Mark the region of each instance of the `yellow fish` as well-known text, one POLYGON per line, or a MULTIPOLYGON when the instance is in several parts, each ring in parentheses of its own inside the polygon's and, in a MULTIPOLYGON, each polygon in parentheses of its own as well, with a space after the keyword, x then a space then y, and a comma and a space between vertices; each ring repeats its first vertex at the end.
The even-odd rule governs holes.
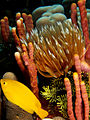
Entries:
POLYGON ((24 110, 32 114, 35 112, 38 116, 42 119, 46 117, 47 117, 48 113, 48 112, 41 108, 41 104, 34 94, 32 93, 30 89, 23 84, 15 80, 5 79, 1 79, 1 87, 6 98, 11 102, 17 105, 23 109, 24 110))

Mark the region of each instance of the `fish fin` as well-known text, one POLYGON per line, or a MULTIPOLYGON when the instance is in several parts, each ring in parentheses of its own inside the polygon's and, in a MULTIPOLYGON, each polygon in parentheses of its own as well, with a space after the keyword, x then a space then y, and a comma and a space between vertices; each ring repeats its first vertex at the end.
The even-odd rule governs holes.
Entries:
POLYGON ((42 119, 48 116, 48 112, 45 110, 41 108, 40 109, 39 107, 38 112, 36 112, 38 116, 42 119))
POLYGON ((33 110, 29 109, 30 110, 26 112, 30 112, 28 113, 32 114, 35 112, 33 110))

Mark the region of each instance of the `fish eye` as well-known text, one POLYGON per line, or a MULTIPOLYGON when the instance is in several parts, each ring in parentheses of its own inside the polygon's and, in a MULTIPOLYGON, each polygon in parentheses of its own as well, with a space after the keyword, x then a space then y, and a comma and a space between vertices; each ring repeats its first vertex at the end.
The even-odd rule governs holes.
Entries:
POLYGON ((3 82, 4 85, 7 83, 3 82))

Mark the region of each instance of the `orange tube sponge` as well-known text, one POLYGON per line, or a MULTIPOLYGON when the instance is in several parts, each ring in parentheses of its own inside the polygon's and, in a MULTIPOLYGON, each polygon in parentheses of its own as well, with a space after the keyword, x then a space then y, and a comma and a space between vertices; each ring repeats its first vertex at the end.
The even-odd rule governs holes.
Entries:
POLYGON ((17 20, 17 28, 20 40, 21 39, 26 39, 26 35, 23 22, 23 18, 19 18, 21 19, 17 20))
POLYGON ((79 58, 79 56, 80 55, 76 54, 74 56, 75 63, 75 67, 77 72, 79 76, 79 82, 81 82, 81 62, 79 58))
POLYGON ((86 60, 90 65, 90 47, 89 44, 90 46, 89 34, 89 30, 87 17, 87 13, 85 5, 86 1, 87 0, 79 0, 78 3, 78 5, 80 10, 81 22, 82 29, 85 40, 86 48, 88 48, 87 52, 86 52, 85 56, 86 60), (88 46, 89 46, 89 47, 88 47, 88 46))
POLYGON ((16 33, 16 28, 12 28, 12 32, 17 46, 17 48, 19 52, 16 52, 15 55, 16 60, 20 68, 24 75, 25 77, 28 73, 30 80, 31 88, 34 94, 38 97, 40 96, 38 94, 39 92, 37 80, 37 71, 36 66, 33 59, 33 53, 34 51, 32 43, 28 43, 29 36, 28 38, 27 39, 27 33, 29 33, 28 35, 30 35, 31 29, 32 31, 33 25, 32 16, 30 15, 28 15, 24 13, 22 14, 22 18, 20 13, 19 12, 17 15, 16 13, 17 27, 19 38, 16 33), (25 25, 24 23, 25 21, 25 25))
POLYGON ((21 15, 21 13, 19 12, 17 13, 16 14, 16 21, 20 19, 21 15))
POLYGON ((32 15, 31 14, 27 15, 26 13, 22 13, 22 16, 25 22, 26 29, 30 36, 32 30, 34 26, 33 24, 32 15))
MULTIPOLYGON (((75 115, 77 120, 89 120, 89 104, 88 95, 86 90, 85 83, 83 81, 79 82, 79 80, 78 73, 74 72, 73 75, 73 76, 75 87, 76 98, 75 103, 75 115)), ((70 82, 68 78, 64 78, 64 82, 67 93, 67 103, 68 107, 67 105, 68 113, 68 115, 70 119, 71 120, 75 120, 73 112, 72 99, 71 86, 70 82)))
POLYGON ((29 51, 29 55, 25 47, 27 46, 23 45, 23 48, 24 52, 22 53, 22 57, 24 61, 24 62, 27 67, 30 77, 31 88, 34 94, 38 97, 40 96, 38 96, 39 88, 38 90, 37 76, 37 71, 36 66, 33 59, 33 46, 31 42, 29 44, 28 42, 29 51))
POLYGON ((71 6, 71 19, 73 24, 77 25, 77 5, 74 3, 72 3, 71 6))
POLYGON ((70 119, 71 120, 75 120, 75 119, 74 115, 73 110, 72 97, 71 86, 70 82, 68 78, 64 78, 64 82, 67 93, 67 103, 68 115, 70 119))
POLYGON ((89 102, 87 93, 84 81, 82 81, 81 84, 81 91, 84 104, 84 113, 85 111, 84 116, 84 120, 89 120, 89 102))
POLYGON ((87 0, 79 0, 78 3, 78 4, 80 11, 81 18, 81 22, 83 33, 85 38, 86 46, 86 48, 89 42, 90 44, 89 37, 89 33, 88 26, 87 13, 85 5, 86 1, 87 0))
POLYGON ((5 42, 8 42, 9 32, 10 32, 9 27, 8 17, 4 17, 4 19, 1 19, 1 33, 3 38, 5 42))
POLYGON ((21 46, 20 40, 16 33, 16 28, 14 26, 12 29, 12 35, 13 35, 16 46, 20 46, 19 47, 21 46))
POLYGON ((79 78, 77 73, 75 73, 77 72, 73 73, 74 82, 76 91, 76 96, 75 107, 75 111, 77 120, 83 120, 82 115, 83 117, 82 112, 82 102, 80 90, 79 78))
POLYGON ((25 66, 24 66, 19 52, 15 52, 14 56, 15 54, 15 58, 17 62, 17 64, 18 64, 20 68, 23 73, 26 71, 25 66))

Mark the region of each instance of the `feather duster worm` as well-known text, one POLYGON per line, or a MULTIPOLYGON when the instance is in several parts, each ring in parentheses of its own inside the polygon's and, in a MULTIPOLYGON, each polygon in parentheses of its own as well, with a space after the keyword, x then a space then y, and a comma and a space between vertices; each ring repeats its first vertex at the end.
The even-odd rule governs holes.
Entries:
POLYGON ((66 22, 60 23, 62 22, 57 22, 55 25, 49 26, 48 25, 44 26, 40 29, 34 29, 31 33, 30 40, 33 44, 35 49, 34 52, 34 56, 36 64, 38 70, 43 76, 48 77, 59 77, 59 76, 64 74, 64 72, 67 73, 70 68, 74 65, 74 60, 73 58, 74 54, 78 54, 81 59, 83 51, 84 45, 84 40, 82 38, 81 33, 78 27, 71 24, 71 22, 66 22))

